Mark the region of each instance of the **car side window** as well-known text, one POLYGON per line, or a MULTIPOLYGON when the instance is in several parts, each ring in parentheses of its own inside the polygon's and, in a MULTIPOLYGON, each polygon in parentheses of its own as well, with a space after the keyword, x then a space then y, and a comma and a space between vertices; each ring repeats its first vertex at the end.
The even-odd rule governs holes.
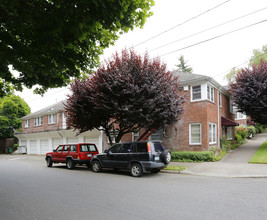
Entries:
POLYGON ((119 153, 120 152, 120 148, 121 144, 116 144, 110 148, 109 151, 109 152, 114 153, 119 153))
POLYGON ((121 153, 128 153, 132 152, 131 147, 131 143, 127 143, 123 144, 121 149, 121 153))
POLYGON ((58 152, 62 152, 61 151, 63 147, 64 146, 59 146, 56 151, 58 152))
POLYGON ((63 149, 63 151, 67 152, 69 148, 69 145, 65 145, 63 149))
POLYGON ((137 152, 148 152, 147 147, 147 143, 146 142, 142 143, 143 142, 139 143, 136 144, 137 152))
POLYGON ((77 150, 77 146, 75 145, 71 145, 70 148, 71 153, 72 152, 76 152, 77 150))

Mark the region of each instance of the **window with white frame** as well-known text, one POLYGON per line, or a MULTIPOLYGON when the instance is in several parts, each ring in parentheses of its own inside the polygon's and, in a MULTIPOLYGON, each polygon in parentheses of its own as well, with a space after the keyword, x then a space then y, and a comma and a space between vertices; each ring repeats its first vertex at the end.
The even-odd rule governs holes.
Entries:
POLYGON ((227 127, 227 140, 232 140, 232 133, 233 131, 232 127, 227 127))
POLYGON ((139 131, 135 132, 132 132, 132 141, 137 141, 139 137, 139 131))
POLYGON ((234 110, 233 101, 234 100, 230 99, 230 112, 234 114, 234 110))
POLYGON ((246 115, 240 112, 236 112, 235 115, 235 119, 237 120, 246 119, 246 115))
POLYGON ((192 86, 192 100, 200 100, 202 98, 201 93, 201 85, 195 85, 197 86, 192 86))
POLYGON ((223 93, 219 92, 219 107, 222 107, 222 94, 223 93))
POLYGON ((199 123, 193 123, 195 124, 190 124, 189 129, 189 137, 190 135, 189 139, 190 145, 200 145, 201 143, 201 124, 199 123))
POLYGON ((28 119, 26 120, 25 121, 25 128, 31 127, 30 126, 30 120, 28 119))
POLYGON ((216 124, 214 123, 209 123, 209 143, 212 144, 216 143, 216 124))
POLYGON ((163 132, 162 129, 160 129, 151 134, 150 138, 149 136, 150 141, 162 141, 163 132))
POLYGON ((209 85, 207 85, 207 99, 213 102, 214 102, 214 87, 213 87, 209 85))
POLYGON ((55 122, 55 114, 50 114, 52 115, 48 115, 48 124, 54 124, 55 122))
POLYGON ((39 126, 43 124, 42 117, 38 117, 34 118, 34 126, 39 126))

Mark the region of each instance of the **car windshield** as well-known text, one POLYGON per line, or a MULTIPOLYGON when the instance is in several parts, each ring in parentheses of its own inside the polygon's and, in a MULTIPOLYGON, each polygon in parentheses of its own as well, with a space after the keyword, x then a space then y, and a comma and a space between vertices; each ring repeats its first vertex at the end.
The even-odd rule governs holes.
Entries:
POLYGON ((80 145, 80 152, 84 152, 97 151, 95 145, 91 144, 93 145, 86 144, 88 145, 80 145))
POLYGON ((154 149, 156 152, 160 152, 164 151, 164 149, 161 144, 162 143, 153 143, 154 147, 154 149))

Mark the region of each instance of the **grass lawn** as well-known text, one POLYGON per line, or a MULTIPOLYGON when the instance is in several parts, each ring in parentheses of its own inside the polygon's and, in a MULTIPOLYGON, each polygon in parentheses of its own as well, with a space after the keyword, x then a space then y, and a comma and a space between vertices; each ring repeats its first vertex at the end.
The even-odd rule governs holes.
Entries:
POLYGON ((250 160, 249 163, 254 163, 267 164, 267 141, 265 141, 260 147, 258 150, 253 156, 250 160))
POLYGON ((163 169, 165 170, 178 171, 182 171, 186 169, 188 167, 184 166, 170 165, 169 165, 165 168, 163 169))

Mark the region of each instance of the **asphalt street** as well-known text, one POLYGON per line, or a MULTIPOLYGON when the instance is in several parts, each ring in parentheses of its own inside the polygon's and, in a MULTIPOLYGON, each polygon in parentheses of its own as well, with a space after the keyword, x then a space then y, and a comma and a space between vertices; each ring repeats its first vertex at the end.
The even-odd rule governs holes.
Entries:
POLYGON ((233 178, 209 177, 175 174, 161 172, 157 174, 147 174, 140 178, 130 177, 129 172, 105 171, 101 173, 93 173, 85 167, 78 167, 73 170, 67 170, 64 165, 56 165, 51 168, 47 168, 44 158, 39 158, 32 160, 27 160, 17 156, 0 157, 0 220, 63 219, 243 219, 267 219, 267 193, 267 178, 233 178))

